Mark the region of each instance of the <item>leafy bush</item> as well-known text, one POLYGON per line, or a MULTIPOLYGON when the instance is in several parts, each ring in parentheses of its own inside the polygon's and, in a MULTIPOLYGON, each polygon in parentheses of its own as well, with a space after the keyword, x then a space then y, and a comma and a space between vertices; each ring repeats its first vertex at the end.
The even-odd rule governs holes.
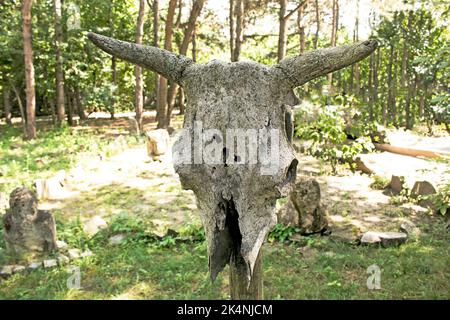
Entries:
POLYGON ((386 189, 389 185, 390 183, 389 179, 386 178, 381 176, 376 175, 373 177, 374 181, 370 186, 373 189, 378 190, 382 190, 386 189))
POLYGON ((347 134, 345 131, 345 127, 343 107, 339 106, 323 106, 314 119, 307 122, 299 120, 305 117, 305 110, 299 110, 296 115, 296 124, 295 133, 296 137, 306 140, 311 140, 312 144, 307 151, 311 154, 325 161, 329 162, 332 167, 333 172, 336 172, 337 164, 343 162, 353 166, 354 159, 356 155, 372 148, 371 143, 371 139, 367 137, 361 137, 352 142, 347 142, 347 134))
POLYGON ((276 240, 283 242, 296 233, 300 231, 300 229, 292 226, 286 226, 282 224, 276 224, 275 226, 270 232, 268 236, 268 242, 272 242, 276 240))
POLYGON ((202 241, 206 239, 205 232, 204 228, 202 226, 195 224, 189 223, 181 228, 179 232, 180 236, 184 237, 188 237, 195 241, 202 241))
POLYGON ((450 94, 445 92, 435 97, 431 100, 431 105, 435 119, 438 123, 442 123, 445 124, 447 130, 450 130, 450 94))
POLYGON ((449 183, 438 192, 437 194, 433 195, 432 200, 435 204, 437 208, 437 210, 440 214, 444 215, 448 212, 450 212, 450 183, 449 183))

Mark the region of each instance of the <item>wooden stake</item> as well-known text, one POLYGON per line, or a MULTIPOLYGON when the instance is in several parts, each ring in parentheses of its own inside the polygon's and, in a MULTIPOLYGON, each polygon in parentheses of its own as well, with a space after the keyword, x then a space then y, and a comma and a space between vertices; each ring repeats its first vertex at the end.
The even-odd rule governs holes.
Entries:
POLYGON ((247 270, 247 266, 243 258, 240 254, 237 256, 233 255, 230 262, 230 294, 232 300, 263 300, 263 275, 262 252, 262 248, 255 263, 252 279, 248 287, 247 270))

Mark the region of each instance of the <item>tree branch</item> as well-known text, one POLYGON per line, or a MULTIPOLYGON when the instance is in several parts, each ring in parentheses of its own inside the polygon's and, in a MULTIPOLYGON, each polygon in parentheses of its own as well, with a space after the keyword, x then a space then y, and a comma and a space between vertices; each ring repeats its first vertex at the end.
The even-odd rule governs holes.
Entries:
POLYGON ((307 0, 302 1, 295 9, 294 9, 287 14, 287 15, 282 19, 287 20, 295 13, 307 3, 307 0))

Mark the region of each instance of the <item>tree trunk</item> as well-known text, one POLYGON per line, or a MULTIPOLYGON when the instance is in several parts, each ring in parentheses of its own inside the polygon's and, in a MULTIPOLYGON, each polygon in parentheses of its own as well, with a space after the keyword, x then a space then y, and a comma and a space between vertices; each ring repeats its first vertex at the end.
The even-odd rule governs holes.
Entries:
MULTIPOLYGON (((166 118, 167 116, 168 84, 167 79, 163 77, 160 77, 159 90, 157 110, 156 121, 157 119, 157 128, 165 128, 167 124, 166 118)), ((164 49, 168 51, 172 51, 173 26, 174 22, 174 18, 177 2, 177 0, 170 0, 169 5, 165 28, 165 38, 164 49)))
POLYGON ((317 49, 318 45, 319 34, 320 30, 320 17, 319 4, 318 0, 315 0, 315 5, 316 23, 316 31, 314 41, 314 49, 317 49))
POLYGON ((55 0, 53 1, 55 16, 54 24, 55 30, 55 43, 56 65, 55 76, 56 74, 56 98, 57 120, 57 124, 61 125, 65 119, 65 104, 64 81, 63 64, 62 59, 61 46, 63 42, 61 20, 62 15, 61 10, 61 0, 55 0))
MULTIPOLYGON (((115 103, 116 101, 115 96, 117 85, 117 66, 116 57, 112 55, 111 61, 112 77, 112 81, 113 89, 111 93, 110 102, 110 107, 109 111, 111 116, 111 119, 114 119, 115 113, 115 103)), ((111 36, 113 36, 114 32, 114 19, 113 15, 114 7, 114 0, 111 0, 109 8, 109 25, 111 36)))
POLYGON ((229 17, 230 37, 230 60, 233 61, 234 57, 234 45, 235 41, 234 36, 235 38, 234 31, 234 23, 235 25, 234 16, 234 0, 229 0, 229 17))
POLYGON ((401 86, 404 88, 406 88, 406 84, 407 80, 406 81, 407 75, 407 50, 408 52, 407 46, 409 45, 406 40, 407 39, 404 39, 403 50, 402 54, 401 73, 401 86))
MULTIPOLYGON (((135 85, 136 83, 135 92, 135 107, 136 119, 140 133, 143 131, 143 82, 142 67, 135 65, 135 85)), ((142 45, 144 28, 145 1, 146 0, 140 0, 139 5, 139 12, 137 21, 136 34, 136 43, 142 45)))
POLYGON ((239 61, 243 39, 244 17, 244 1, 242 0, 236 0, 236 9, 235 7, 236 15, 236 29, 235 40, 233 56, 232 61, 234 62, 239 61))
POLYGON ((381 60, 381 53, 380 49, 377 49, 376 54, 376 60, 374 61, 373 76, 373 100, 375 105, 377 104, 378 100, 378 91, 379 81, 378 72, 381 60))
POLYGON ((81 98, 81 94, 79 89, 76 85, 74 95, 75 93, 75 99, 77 107, 77 112, 80 118, 80 120, 86 120, 87 118, 83 103, 81 98))
MULTIPOLYGON (((187 54, 189 44, 191 41, 195 28, 196 23, 199 16, 202 10, 205 0, 196 0, 193 4, 191 12, 189 17, 188 24, 184 33, 184 36, 180 47, 179 54, 186 56, 187 54)), ((166 120, 166 127, 170 127, 171 115, 174 107, 176 95, 179 87, 177 83, 172 83, 169 90, 168 95, 168 104, 166 120)))
MULTIPOLYGON (((159 0, 154 0, 153 3, 152 13, 153 15, 153 46, 157 48, 159 48, 159 0)), ((158 99, 159 94, 159 90, 160 76, 158 73, 155 73, 155 93, 154 91, 155 97, 156 105, 158 105, 159 97, 158 99)))
MULTIPOLYGON (((357 97, 360 93, 360 74, 359 63, 355 63, 353 66, 353 78, 354 76, 353 85, 353 92, 357 97)), ((355 23, 355 27, 353 41, 358 43, 359 39, 359 15, 360 9, 359 11, 360 6, 360 2, 361 1, 357 0, 357 9, 355 23)))
POLYGON ((383 101, 383 107, 382 111, 383 123, 385 126, 387 123, 387 110, 391 110, 392 109, 392 105, 393 85, 393 76, 394 52, 394 45, 390 44, 389 62, 388 66, 387 75, 388 92, 387 103, 383 101))
POLYGON ((404 33, 404 50, 402 60, 404 59, 405 63, 405 66, 402 65, 402 84, 403 88, 408 90, 406 99, 405 104, 405 117, 406 125, 405 123, 407 129, 412 129, 413 125, 413 117, 411 113, 411 100, 413 99, 416 81, 412 79, 408 72, 408 66, 412 60, 414 60, 406 45, 409 41, 409 36, 412 32, 412 16, 413 12, 410 9, 408 16, 408 20, 407 33, 404 33))
MULTIPOLYGON (((332 16, 331 39, 330 43, 331 47, 335 47, 337 43, 337 36, 339 16, 339 7, 338 0, 333 0, 332 16)), ((329 74, 328 75, 328 84, 332 86, 333 78, 333 74, 331 73, 329 74)))
POLYGON ((21 124, 23 128, 24 135, 26 136, 27 134, 27 124, 26 115, 20 94, 18 90, 15 86, 13 86, 13 90, 15 94, 18 104, 21 117, 21 124))
POLYGON ((417 83, 417 79, 416 77, 413 79, 409 78, 408 85, 408 89, 407 96, 405 104, 405 111, 406 129, 412 130, 411 129, 413 128, 414 124, 414 118, 413 113, 411 109, 412 104, 412 100, 414 99, 416 88, 417 83))
MULTIPOLYGON (((425 100, 427 93, 427 86, 422 83, 422 92, 420 96, 419 103, 419 107, 418 114, 419 112, 419 117, 422 121, 423 115, 424 117, 425 104, 425 100)), ((423 82, 423 79, 422 80, 423 82)))
POLYGON ((111 100, 110 113, 111 119, 114 119, 115 117, 115 107, 116 99, 115 97, 117 85, 117 62, 116 57, 113 56, 111 60, 112 77, 112 81, 113 89, 111 93, 111 100))
POLYGON ((304 54, 306 50, 305 30, 305 28, 303 24, 302 23, 302 18, 303 20, 305 6, 302 6, 298 11, 297 22, 299 33, 300 51, 300 55, 304 54))
POLYGON ((192 39, 192 58, 194 62, 197 62, 197 48, 196 33, 196 29, 195 27, 193 32, 192 39))
POLYGON ((398 126, 397 119, 397 100, 396 102, 397 94, 397 72, 398 70, 396 60, 397 62, 397 56, 398 56, 396 51, 394 51, 393 56, 393 71, 391 85, 390 84, 391 94, 390 98, 391 100, 390 105, 390 109, 389 111, 391 123, 396 127, 398 126))
POLYGON ((285 19, 286 13, 287 0, 279 0, 280 7, 279 10, 279 28, 278 47, 278 51, 277 55, 278 59, 277 61, 280 62, 285 57, 286 53, 286 44, 287 40, 286 31, 287 23, 287 19, 285 19))
POLYGON ((57 122, 56 118, 55 101, 54 97, 53 96, 52 98, 48 99, 48 101, 50 109, 52 120, 53 125, 56 126, 57 122))
POLYGON ((412 12, 410 9, 408 16, 408 20, 407 29, 403 28, 402 27, 403 45, 402 57, 401 70, 401 85, 404 90, 407 86, 408 66, 408 46, 410 45, 408 39, 408 33, 410 32, 412 25, 412 12))
POLYGON ((36 132, 35 115, 36 102, 35 101, 35 78, 33 61, 32 40, 31 14, 32 0, 24 0, 22 8, 23 30, 23 43, 25 72, 26 90, 26 110, 27 114, 26 129, 26 135, 27 139, 35 139, 37 136, 36 132))
POLYGON ((3 78, 3 96, 4 112, 5 120, 7 125, 10 126, 12 125, 11 107, 10 94, 10 87, 8 83, 9 81, 7 74, 4 71, 3 78))
POLYGON ((67 118, 69 126, 74 126, 73 115, 73 105, 72 101, 71 92, 70 90, 66 90, 66 95, 67 95, 65 100, 67 103, 67 118))
POLYGON ((174 27, 177 28, 179 28, 181 24, 182 17, 183 1, 184 0, 179 0, 178 7, 178 12, 176 22, 174 27))
POLYGON ((240 253, 234 253, 231 258, 230 263, 230 294, 232 300, 263 300, 263 273, 262 252, 262 248, 261 248, 253 270, 253 276, 249 285, 248 286, 247 270, 247 266, 240 253))
POLYGON ((374 88, 373 79, 374 79, 373 75, 375 67, 375 54, 373 51, 370 57, 370 62, 368 84, 369 95, 368 98, 368 103, 369 119, 371 122, 374 121, 374 88))

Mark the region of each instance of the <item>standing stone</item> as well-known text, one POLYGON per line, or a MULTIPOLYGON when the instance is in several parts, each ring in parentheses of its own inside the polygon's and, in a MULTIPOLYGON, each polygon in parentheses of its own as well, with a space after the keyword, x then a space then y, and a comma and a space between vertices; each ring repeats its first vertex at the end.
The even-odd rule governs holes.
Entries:
POLYGON ((325 208, 321 205, 321 195, 319 182, 312 178, 304 178, 296 183, 293 191, 290 196, 290 198, 299 215, 299 225, 302 233, 308 234, 321 232, 328 227, 328 222, 325 208))
POLYGON ((301 234, 310 234, 322 232, 328 227, 328 221, 325 208, 322 206, 321 201, 320 185, 314 178, 301 178, 295 185, 294 189, 290 195, 289 200, 285 207, 280 210, 278 214, 279 222, 285 224, 299 226, 301 234))
POLYGON ((149 156, 153 158, 159 156, 164 155, 168 151, 170 144, 170 137, 168 131, 164 129, 159 129, 151 131, 146 133, 147 141, 147 151, 149 156))
MULTIPOLYGON (((416 181, 411 191, 411 197, 416 198, 420 197, 421 196, 428 196, 436 194, 436 190, 432 184, 427 181, 416 181)), ((429 199, 419 199, 419 205, 426 208, 430 208, 434 211, 436 211, 436 206, 431 199, 427 198, 429 199)))
POLYGON ((10 208, 4 218, 4 237, 7 251, 11 254, 20 257, 26 258, 47 253, 57 249, 56 242, 56 230, 54 216, 48 211, 38 210, 38 203, 35 193, 26 188, 17 188, 10 194, 10 208))
POLYGON ((137 120, 133 117, 129 117, 128 120, 129 129, 129 133, 132 135, 139 135, 140 133, 139 126, 137 120))
POLYGON ((403 189, 404 181, 404 177, 392 175, 391 180, 389 185, 390 189, 394 195, 398 195, 403 189))

